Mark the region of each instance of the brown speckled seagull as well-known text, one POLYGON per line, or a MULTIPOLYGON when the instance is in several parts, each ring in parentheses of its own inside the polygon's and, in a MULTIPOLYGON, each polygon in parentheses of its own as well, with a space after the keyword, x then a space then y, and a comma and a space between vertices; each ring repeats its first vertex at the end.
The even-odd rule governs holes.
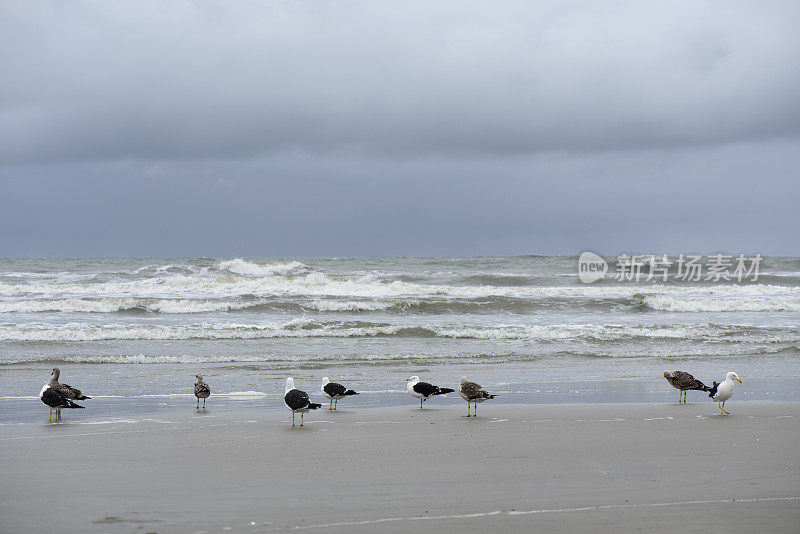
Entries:
POLYGON ((464 376, 461 377, 459 392, 462 397, 468 402, 468 412, 467 417, 470 417, 470 403, 475 403, 474 416, 477 417, 477 404, 486 400, 495 398, 497 395, 490 394, 486 391, 478 384, 470 381, 464 376))
POLYGON ((203 399, 203 407, 205 410, 205 404, 206 400, 210 395, 211 391, 209 385, 203 381, 203 376, 199 374, 196 375, 197 381, 194 386, 194 394, 197 398, 197 409, 199 409, 199 403, 200 399, 203 399))
POLYGON ((673 387, 680 390, 679 397, 679 403, 681 403, 681 396, 683 399, 683 403, 686 403, 686 391, 689 390, 710 391, 710 388, 706 386, 700 381, 696 379, 690 374, 686 372, 676 370, 672 372, 664 371, 663 376, 673 387))

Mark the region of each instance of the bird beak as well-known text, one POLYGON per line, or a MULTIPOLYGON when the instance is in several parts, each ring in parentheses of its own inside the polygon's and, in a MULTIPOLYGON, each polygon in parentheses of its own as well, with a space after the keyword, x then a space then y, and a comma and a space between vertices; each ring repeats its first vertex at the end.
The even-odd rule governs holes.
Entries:
POLYGON ((741 379, 737 378, 737 380, 739 383, 743 383, 741 379))
POLYGON ((412 378, 409 378, 405 379, 405 381, 410 381, 411 379, 412 378))

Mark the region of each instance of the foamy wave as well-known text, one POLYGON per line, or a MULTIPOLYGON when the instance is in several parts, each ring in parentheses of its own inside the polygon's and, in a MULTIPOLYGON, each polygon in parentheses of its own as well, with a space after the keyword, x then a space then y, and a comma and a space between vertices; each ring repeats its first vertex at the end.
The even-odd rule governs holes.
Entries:
POLYGON ((655 340, 689 340, 707 342, 792 343, 800 341, 800 332, 707 324, 701 325, 607 325, 585 324, 535 325, 467 325, 435 326, 408 324, 402 326, 377 323, 336 321, 324 322, 307 319, 296 319, 288 322, 263 324, 201 323, 168 326, 144 324, 128 325, 98 325, 82 323, 56 324, 0 325, 0 341, 29 342, 74 342, 120 340, 216 340, 290 338, 352 338, 381 336, 424 337, 439 337, 460 339, 549 341, 576 340, 591 342, 614 342, 634 339, 655 340))
POLYGON ((367 337, 396 334, 401 328, 396 326, 360 324, 320 323, 315 321, 296 320, 280 324, 256 324, 206 323, 177 326, 149 325, 95 325, 80 323, 57 325, 33 324, 18 326, 8 326, 0 325, 0 341, 31 342, 65 342, 120 340, 135 340, 250 339, 328 337, 367 337))
POLYGON ((635 339, 715 341, 723 340, 734 342, 775 343, 790 343, 800 341, 800 333, 792 333, 752 329, 742 331, 742 328, 713 325, 645 325, 637 326, 597 325, 587 324, 585 325, 553 325, 541 326, 509 325, 498 327, 484 327, 474 326, 439 328, 433 329, 437 336, 456 338, 498 340, 519 340, 542 341, 579 340, 594 342, 611 342, 635 339))
POLYGON ((19 300, 18 301, 0 302, 0 313, 31 313, 54 312, 91 313, 113 313, 136 310, 154 313, 173 314, 183 314, 240 310, 265 304, 266 300, 260 300, 243 302, 209 301, 182 299, 176 300, 160 299, 116 298, 90 299, 65 299, 19 300))
POLYGON ((380 311, 389 309, 394 307, 405 308, 421 304, 419 300, 393 301, 379 301, 375 300, 367 301, 349 301, 327 300, 316 300, 302 306, 321 311, 380 311))
POLYGON ((220 270, 226 270, 234 273, 252 276, 285 276, 291 274, 297 274, 308 269, 302 262, 295 261, 284 263, 265 263, 261 264, 249 262, 238 258, 233 260, 221 262, 216 266, 220 270))
POLYGON ((780 299, 770 298, 748 299, 713 299, 683 298, 671 296, 645 296, 642 301, 645 305, 656 310, 678 312, 733 312, 800 311, 800 299, 780 299))
MULTIPOLYGON (((754 285, 679 286, 643 286, 636 284, 613 286, 576 286, 554 287, 431 284, 384 280, 374 273, 363 275, 334 275, 307 271, 306 266, 299 262, 264 264, 256 264, 237 259, 220 263, 218 271, 202 275, 170 274, 154 276, 143 280, 90 283, 86 282, 57 284, 39 283, 17 284, 0 283, 0 295, 11 298, 26 299, 36 296, 53 299, 80 298, 116 298, 214 300, 234 300, 244 296, 323 299, 330 298, 347 299, 360 303, 384 300, 464 299, 494 298, 541 299, 640 300, 644 297, 731 298, 749 299, 788 298, 800 299, 800 288, 758 284, 754 285), (295 273, 288 276, 280 273, 295 273)), ((327 312, 340 304, 324 303, 327 312)), ((361 305, 366 307, 383 305, 370 303, 361 305)))

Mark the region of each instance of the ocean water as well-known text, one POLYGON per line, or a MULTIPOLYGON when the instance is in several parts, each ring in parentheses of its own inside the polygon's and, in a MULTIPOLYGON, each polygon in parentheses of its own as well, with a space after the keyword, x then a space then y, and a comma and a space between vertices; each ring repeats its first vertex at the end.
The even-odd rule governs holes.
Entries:
MULTIPOLYGON (((0 259, 0 407, 7 416, 31 404, 55 365, 62 369, 62 380, 98 398, 170 399, 167 403, 189 403, 195 373, 204 374, 218 403, 243 400, 257 406, 280 407, 285 376, 293 375, 301 388, 315 394, 324 375, 365 392, 357 404, 374 405, 410 402, 402 393, 406 376, 416 374, 429 381, 453 387, 463 374, 500 393, 499 402, 676 401, 678 393, 661 378, 662 370, 685 369, 708 383, 735 369, 745 382, 736 391, 741 400, 800 400, 800 258, 764 258, 756 282, 681 282, 672 271, 668 281, 617 281, 610 277, 588 285, 577 279, 577 256, 487 258, 338 258, 0 259)), ((703 395, 694 391, 690 398, 701 402, 703 395)))

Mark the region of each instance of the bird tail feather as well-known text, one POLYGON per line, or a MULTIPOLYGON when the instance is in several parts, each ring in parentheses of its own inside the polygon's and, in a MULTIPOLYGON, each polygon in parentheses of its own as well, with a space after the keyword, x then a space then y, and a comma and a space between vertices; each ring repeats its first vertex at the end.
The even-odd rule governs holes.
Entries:
POLYGON ((315 403, 311 403, 308 405, 308 409, 310 409, 315 410, 321 408, 322 404, 315 403))
POLYGON ((67 400, 68 404, 69 405, 64 407, 68 408, 84 408, 86 407, 77 404, 70 400, 67 400))
POLYGON ((353 390, 348 390, 346 391, 345 391, 344 395, 356 395, 359 393, 353 390))
POLYGON ((444 394, 454 392, 454 389, 448 388, 441 388, 435 393, 436 395, 440 394, 444 394))

